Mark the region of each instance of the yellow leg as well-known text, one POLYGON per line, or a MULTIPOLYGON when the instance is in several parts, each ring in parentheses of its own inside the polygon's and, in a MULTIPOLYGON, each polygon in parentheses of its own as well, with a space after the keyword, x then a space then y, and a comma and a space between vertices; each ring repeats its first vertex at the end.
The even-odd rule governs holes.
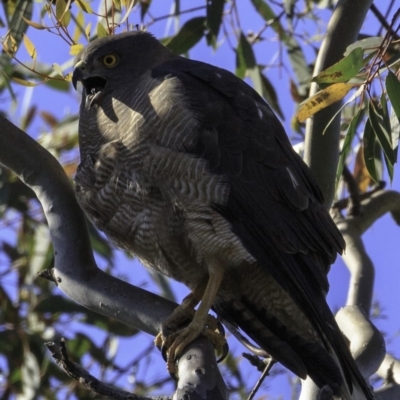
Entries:
POLYGON ((189 320, 193 320, 195 313, 194 309, 201 300, 206 289, 208 278, 202 282, 199 283, 189 295, 184 298, 182 302, 162 324, 162 330, 156 337, 154 342, 157 347, 161 349, 163 347, 170 347, 171 343, 168 343, 168 336, 173 338, 173 334, 179 330, 181 325, 182 325, 189 320))
POLYGON ((186 346, 199 336, 206 328, 206 323, 209 310, 213 304, 221 283, 223 277, 224 269, 222 268, 209 268, 209 276, 207 284, 198 309, 195 313, 194 318, 188 326, 180 331, 169 349, 168 355, 167 366, 168 370, 172 373, 175 373, 175 361, 182 353, 186 346))

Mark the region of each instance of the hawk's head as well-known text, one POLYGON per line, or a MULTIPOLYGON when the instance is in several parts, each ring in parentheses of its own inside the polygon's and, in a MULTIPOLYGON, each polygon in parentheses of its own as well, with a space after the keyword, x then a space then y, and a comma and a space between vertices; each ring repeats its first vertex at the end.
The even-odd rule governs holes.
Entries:
POLYGON ((163 46, 149 33, 142 31, 133 31, 111 36, 104 37, 93 41, 78 54, 75 60, 72 82, 76 90, 78 81, 82 83, 84 90, 83 95, 85 99, 86 108, 91 108, 92 105, 99 102, 102 98, 113 91, 126 88, 128 84, 137 79, 153 67, 165 61, 173 56, 171 52, 163 46))

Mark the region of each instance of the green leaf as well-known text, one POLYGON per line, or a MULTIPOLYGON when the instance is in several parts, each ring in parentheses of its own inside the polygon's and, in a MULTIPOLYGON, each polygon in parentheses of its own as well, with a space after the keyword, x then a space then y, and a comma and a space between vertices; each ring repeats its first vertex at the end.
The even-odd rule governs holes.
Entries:
POLYGON ((101 22, 98 22, 96 29, 97 29, 97 34, 98 38, 100 38, 108 36, 109 34, 107 30, 101 22))
POLYGON ((303 51, 300 45, 294 37, 289 37, 285 35, 282 38, 283 42, 286 44, 288 56, 297 80, 298 86, 298 91, 300 96, 305 97, 308 95, 310 86, 311 76, 312 78, 310 68, 306 59, 303 51))
POLYGON ((353 117, 349 125, 340 155, 338 166, 336 174, 336 186, 337 186, 341 177, 346 160, 349 153, 351 149, 351 147, 356 130, 362 111, 360 108, 357 113, 353 117))
POLYGON ((378 108, 374 103, 373 100, 370 100, 368 108, 368 114, 371 126, 383 150, 385 155, 392 166, 396 161, 396 157, 392 147, 392 142, 391 138, 390 127, 388 131, 388 124, 390 125, 386 112, 382 108, 378 108))
POLYGON ((207 0, 207 10, 206 25, 208 29, 208 32, 206 36, 208 44, 216 48, 217 39, 222 21, 225 0, 207 0))
POLYGON ((68 352, 72 353, 75 357, 81 357, 88 353, 94 347, 96 347, 92 340, 86 335, 85 335, 81 333, 77 333, 74 339, 70 340, 68 340, 66 344, 68 351, 68 352))
POLYGON ((256 59, 252 47, 243 33, 241 31, 238 47, 236 53, 237 56, 236 59, 237 64, 236 75, 242 79, 248 74, 253 83, 254 89, 263 97, 263 83, 260 69, 256 62, 256 59))
POLYGON ((16 7, 14 12, 9 26, 10 28, 10 35, 15 39, 17 48, 21 42, 24 33, 26 32, 28 25, 24 20, 31 20, 32 16, 33 8, 33 0, 19 0, 16 7))
MULTIPOLYGON (((384 92, 383 94, 382 92, 380 100, 381 102, 381 106, 383 122, 385 129, 389 134, 390 138, 391 138, 390 131, 391 133, 391 127, 389 114, 386 96, 384 92)), ((390 142, 392 143, 391 139, 390 142)))
POLYGON ((71 86, 69 82, 65 80, 55 79, 49 79, 45 84, 53 89, 59 90, 60 91, 67 92, 69 91, 71 86))
POLYGON ((392 183, 394 175, 394 167, 391 163, 385 153, 384 158, 387 169, 390 180, 391 184, 392 183))
POLYGON ((204 34, 206 18, 204 17, 197 17, 190 20, 185 23, 177 34, 171 38, 163 40, 164 45, 176 54, 182 54, 187 52, 201 40, 204 34))
POLYGON ((258 13, 262 16, 265 21, 274 21, 271 26, 272 26, 276 32, 278 28, 283 31, 278 19, 277 20, 276 15, 270 6, 262 0, 251 0, 258 13))
POLYGON ((284 116, 279 104, 279 101, 275 90, 272 84, 269 80, 265 75, 261 73, 262 89, 262 96, 266 99, 268 103, 271 107, 279 116, 282 120, 284 120, 284 116))
POLYGON ((364 130, 363 140, 364 156, 366 167, 370 175, 377 184, 381 179, 379 172, 380 164, 376 157, 376 138, 369 119, 367 119, 364 130))
POLYGON ((346 56, 350 54, 353 50, 357 48, 361 48, 364 52, 364 54, 367 54, 372 53, 377 51, 379 47, 382 43, 383 39, 382 37, 370 37, 355 42, 348 46, 344 54, 344 56, 346 56))
POLYGON ((322 83, 330 83, 347 82, 357 74, 364 65, 363 54, 363 50, 360 48, 355 48, 345 57, 338 62, 333 65, 320 73, 312 79, 313 82, 322 83))
POLYGON ((285 30, 280 23, 279 20, 271 7, 263 0, 250 0, 257 11, 278 35, 287 48, 288 56, 296 77, 299 86, 298 89, 300 96, 304 97, 307 96, 309 89, 311 76, 310 69, 301 47, 298 42, 293 36, 287 35, 285 30))
POLYGON ((68 27, 71 17, 70 11, 66 0, 56 0, 56 11, 55 9, 56 14, 56 18, 60 25, 64 27, 68 27))
POLYGON ((76 3, 79 8, 84 12, 92 15, 93 11, 89 3, 84 0, 76 0, 76 3))
POLYGON ((236 75, 242 79, 246 76, 246 72, 257 67, 256 62, 255 56, 252 47, 243 33, 241 31, 239 40, 238 47, 236 51, 236 75))
POLYGON ((143 20, 151 4, 151 1, 153 0, 149 0, 145 1, 141 1, 140 3, 141 11, 140 9, 141 18, 142 23, 143 21, 143 20))
POLYGON ((394 74, 389 70, 388 74, 386 78, 386 87, 387 93, 392 105, 394 111, 399 121, 400 121, 400 83, 398 79, 395 74, 394 74))

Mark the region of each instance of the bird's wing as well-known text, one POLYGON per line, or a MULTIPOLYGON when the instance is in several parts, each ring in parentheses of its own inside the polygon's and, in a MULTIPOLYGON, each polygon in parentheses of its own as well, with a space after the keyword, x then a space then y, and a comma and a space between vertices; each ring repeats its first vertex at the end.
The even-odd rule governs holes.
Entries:
MULTIPOLYGON (((325 295, 328 289, 327 273, 330 265, 344 248, 344 241, 323 204, 323 198, 314 178, 300 157, 294 152, 281 124, 263 99, 249 86, 229 72, 207 64, 182 58, 178 58, 152 69, 152 77, 158 79, 178 78, 182 94, 187 98, 187 106, 201 125, 196 142, 185 150, 207 161, 212 173, 220 175, 229 182, 229 196, 226 205, 214 204, 215 209, 231 224, 233 231, 251 254, 292 298, 311 323, 329 352, 333 351, 339 358, 349 387, 354 377, 365 393, 369 392, 350 355, 342 338, 337 334, 339 329, 325 300, 325 295)), ((226 315, 231 321, 235 322, 234 316, 226 315)))
POLYGON ((337 252, 341 253, 344 247, 343 239, 322 203, 322 196, 313 177, 305 164, 293 150, 282 126, 269 107, 257 93, 242 81, 227 71, 199 62, 180 58, 155 68, 152 72, 155 78, 177 76, 188 101, 188 107, 201 124, 197 140, 192 147, 184 149, 207 161, 211 171, 228 179, 230 190, 228 203, 220 207, 215 205, 218 210, 231 224, 233 230, 256 259, 262 261, 267 256, 266 268, 271 268, 270 274, 299 301, 318 292, 326 292, 328 288, 326 276, 330 264, 335 260, 337 252), (292 262, 292 255, 299 255, 305 265, 292 262))

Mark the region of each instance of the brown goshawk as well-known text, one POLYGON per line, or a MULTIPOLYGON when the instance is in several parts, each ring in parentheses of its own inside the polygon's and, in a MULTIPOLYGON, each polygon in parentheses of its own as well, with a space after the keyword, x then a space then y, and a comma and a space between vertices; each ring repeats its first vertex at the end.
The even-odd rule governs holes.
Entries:
POLYGON ((79 127, 81 161, 76 178, 77 198, 90 220, 120 247, 132 253, 146 266, 187 285, 192 291, 181 307, 191 310, 200 303, 191 323, 179 331, 169 351, 171 363, 183 348, 203 331, 210 307, 225 320, 242 330, 270 355, 303 379, 309 375, 320 388, 328 384, 338 396, 351 400, 353 391, 361 393, 359 398, 372 399, 370 391, 354 362, 325 299, 328 288, 327 274, 329 267, 344 247, 343 240, 322 202, 322 195, 306 165, 293 150, 282 126, 267 104, 251 87, 229 72, 213 66, 174 55, 150 34, 138 30, 92 41, 76 58, 73 83, 82 82, 83 88, 79 127))

